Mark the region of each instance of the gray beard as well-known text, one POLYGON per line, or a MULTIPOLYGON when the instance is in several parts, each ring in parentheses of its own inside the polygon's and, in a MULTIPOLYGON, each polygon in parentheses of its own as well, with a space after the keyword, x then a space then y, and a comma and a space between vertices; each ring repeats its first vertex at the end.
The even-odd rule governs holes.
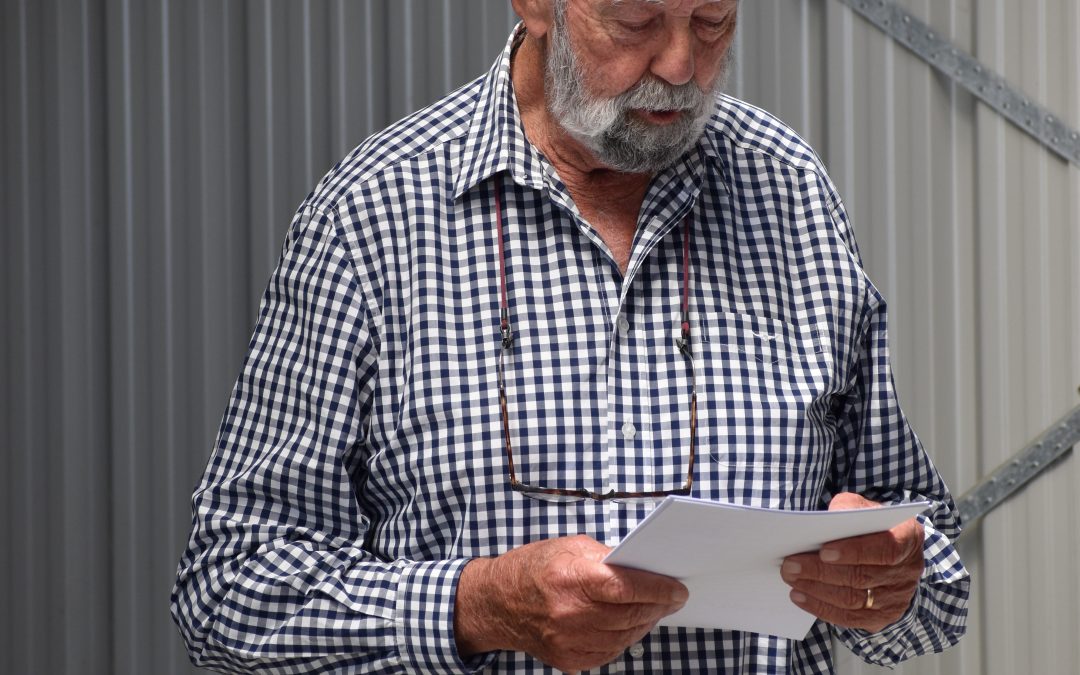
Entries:
POLYGON ((693 82, 674 86, 648 75, 630 90, 610 99, 595 99, 586 90, 586 79, 568 36, 562 11, 556 6, 555 19, 549 35, 545 75, 548 108, 553 117, 568 134, 592 152, 596 159, 608 167, 626 173, 657 174, 673 164, 699 141, 715 105, 715 96, 722 88, 726 73, 722 72, 708 95, 693 82), (686 111, 675 121, 665 125, 652 125, 629 113, 634 109, 652 111, 678 110, 686 111))

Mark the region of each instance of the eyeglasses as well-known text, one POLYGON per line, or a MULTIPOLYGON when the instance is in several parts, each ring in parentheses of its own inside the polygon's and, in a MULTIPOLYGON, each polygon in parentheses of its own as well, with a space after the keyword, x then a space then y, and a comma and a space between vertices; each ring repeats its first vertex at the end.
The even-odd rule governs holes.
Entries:
POLYGON ((666 490, 639 492, 618 491, 596 492, 585 489, 550 488, 530 485, 517 479, 513 457, 504 372, 505 355, 513 348, 514 338, 509 319, 509 308, 507 299, 501 197, 496 183, 495 195, 500 263, 501 306, 500 315, 502 346, 499 356, 497 368, 500 405, 505 450, 507 455, 510 489, 532 498, 548 501, 578 501, 586 499, 624 501, 652 500, 671 495, 690 495, 692 486, 696 447, 696 422, 697 400, 695 366, 691 348, 691 336, 688 307, 689 299, 689 214, 684 220, 682 277, 683 287, 681 322, 681 336, 677 341, 678 350, 688 360, 691 377, 689 458, 685 483, 679 488, 666 490))

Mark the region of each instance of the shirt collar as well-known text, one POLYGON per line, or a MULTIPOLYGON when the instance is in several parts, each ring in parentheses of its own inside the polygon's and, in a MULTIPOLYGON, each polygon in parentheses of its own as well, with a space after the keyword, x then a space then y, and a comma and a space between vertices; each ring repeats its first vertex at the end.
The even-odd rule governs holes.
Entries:
POLYGON ((508 171, 516 183, 542 190, 544 182, 543 165, 537 152, 527 140, 520 119, 512 84, 510 67, 512 55, 519 41, 524 35, 524 23, 519 23, 510 36, 503 51, 482 82, 477 98, 476 107, 468 126, 462 155, 453 185, 455 200, 471 188, 501 171, 508 171))
POLYGON ((716 99, 712 117, 707 125, 703 140, 699 142, 699 147, 703 150, 705 157, 715 163, 719 171, 722 187, 730 194, 732 185, 731 167, 729 161, 730 148, 725 146, 726 137, 723 130, 729 128, 730 122, 730 113, 727 94, 720 94, 716 99))

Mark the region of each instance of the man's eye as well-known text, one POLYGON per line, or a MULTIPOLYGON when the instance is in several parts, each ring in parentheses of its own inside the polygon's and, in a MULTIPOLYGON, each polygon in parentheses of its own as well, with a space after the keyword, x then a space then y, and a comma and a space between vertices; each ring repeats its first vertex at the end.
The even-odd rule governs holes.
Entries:
POLYGON ((726 20, 722 21, 699 20, 697 23, 697 32, 701 39, 707 42, 712 43, 722 39, 732 31, 733 27, 732 22, 726 20))
POLYGON ((699 19, 697 22, 700 28, 708 32, 719 32, 723 31, 727 23, 723 21, 711 21, 703 19, 699 19))
POLYGON ((620 22, 623 28, 631 32, 644 32, 654 25, 655 19, 651 19, 646 21, 630 22, 626 21, 620 22))

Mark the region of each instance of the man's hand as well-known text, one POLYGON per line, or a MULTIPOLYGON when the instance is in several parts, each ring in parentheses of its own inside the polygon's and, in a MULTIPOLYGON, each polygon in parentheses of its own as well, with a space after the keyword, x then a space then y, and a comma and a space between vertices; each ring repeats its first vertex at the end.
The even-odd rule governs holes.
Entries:
MULTIPOLYGON (((838 626, 877 632, 901 618, 907 610, 916 591, 924 568, 923 544, 924 532, 921 524, 913 517, 888 531, 826 543, 819 552, 794 555, 785 559, 780 572, 784 581, 793 588, 790 597, 797 606, 825 621, 838 626), (873 605, 867 609, 868 590, 872 593, 873 605)), ((829 506, 829 511, 880 506, 856 494, 843 493, 835 496, 829 506)))
POLYGON ((669 577, 606 565, 600 562, 610 549, 585 535, 534 542, 493 559, 476 559, 467 564, 460 577, 455 608, 455 634, 461 656, 500 649, 523 651, 556 668, 570 672, 596 667, 613 661, 628 647, 643 638, 661 618, 680 609, 689 597, 686 587, 669 577))

